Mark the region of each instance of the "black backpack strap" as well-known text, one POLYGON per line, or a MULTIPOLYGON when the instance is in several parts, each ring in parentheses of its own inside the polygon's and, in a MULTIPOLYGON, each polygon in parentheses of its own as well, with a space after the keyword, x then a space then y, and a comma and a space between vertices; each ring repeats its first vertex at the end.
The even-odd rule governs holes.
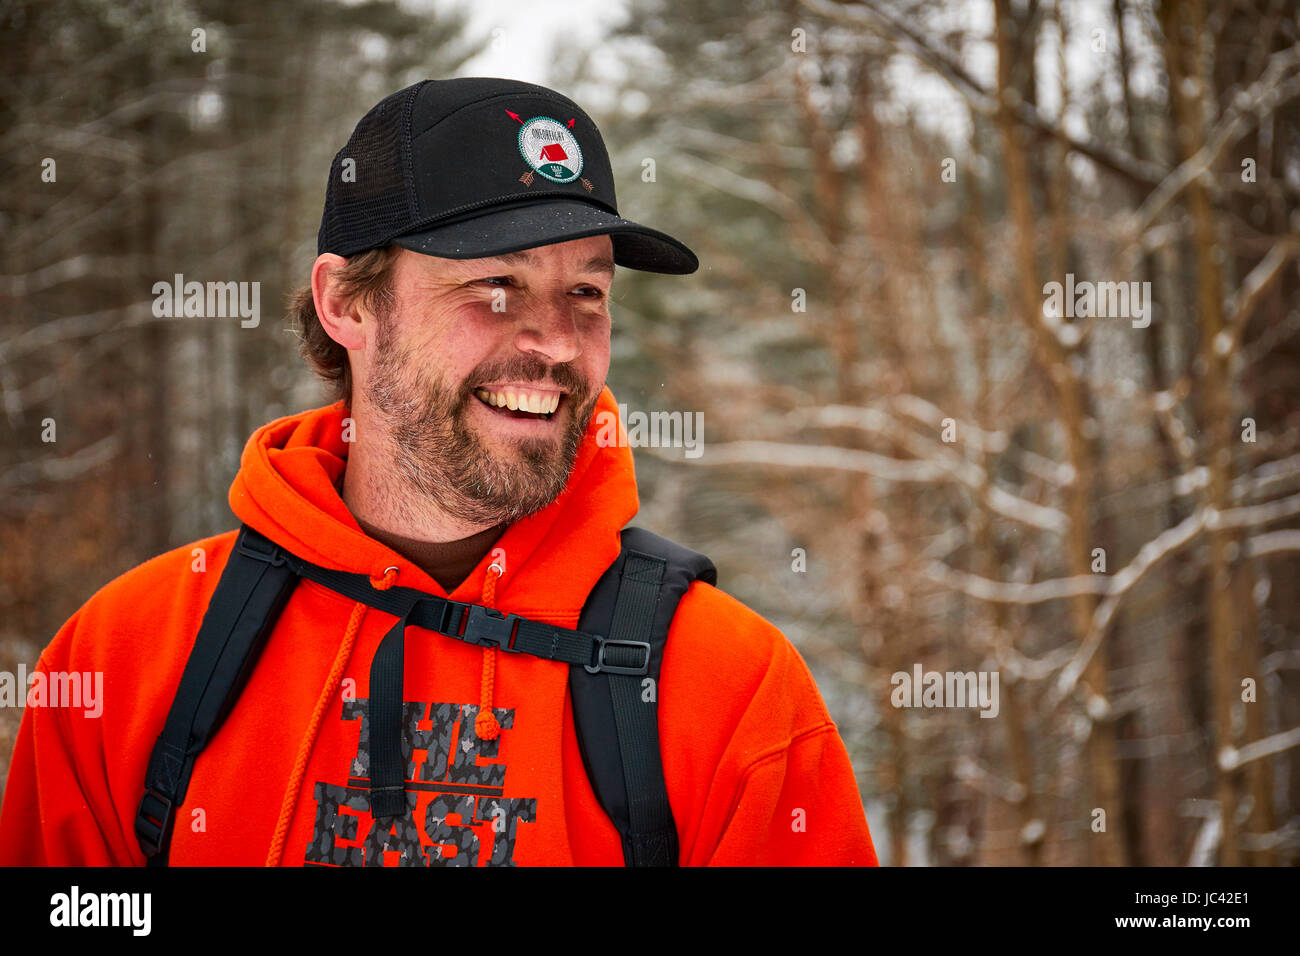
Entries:
POLYGON ((570 663, 570 685, 579 744, 597 798, 623 837, 625 860, 629 866, 677 865, 677 835, 668 804, 659 749, 657 717, 658 680, 663 648, 678 602, 695 578, 716 584, 716 572, 708 558, 642 529, 624 529, 620 556, 598 581, 583 610, 579 631, 572 631, 402 588, 376 591, 361 576, 332 571, 303 562, 247 526, 242 526, 199 629, 170 711, 151 756, 135 825, 136 836, 150 866, 165 866, 177 808, 183 803, 196 757, 217 732, 234 705, 299 578, 304 576, 404 619, 393 629, 399 634, 411 623, 468 642, 570 663))
POLYGON ((196 757, 220 728, 242 690, 275 623, 299 578, 275 553, 276 548, 267 538, 243 525, 207 609, 163 729, 151 755, 145 781, 146 791, 137 812, 134 831, 149 866, 166 866, 175 810, 183 803, 196 757))
POLYGON ((716 584, 716 569, 707 557, 643 529, 627 528, 621 534, 621 553, 592 590, 578 623, 579 631, 610 635, 609 655, 627 655, 629 662, 649 647, 650 665, 646 675, 622 674, 573 665, 570 671, 570 688, 578 743, 596 797, 622 837, 625 861, 628 866, 678 866, 678 837, 668 800, 660 751, 657 717, 660 666, 668 632, 679 601, 694 579, 716 584))

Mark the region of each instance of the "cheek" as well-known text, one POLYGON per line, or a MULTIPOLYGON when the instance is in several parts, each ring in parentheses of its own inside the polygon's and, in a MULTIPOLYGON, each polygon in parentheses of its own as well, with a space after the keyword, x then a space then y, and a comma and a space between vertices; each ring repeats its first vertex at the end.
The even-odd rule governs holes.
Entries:
POLYGON ((420 366, 422 376, 434 377, 451 386, 460 387, 476 367, 499 352, 508 341, 508 337, 500 321, 500 316, 489 312, 487 316, 480 314, 481 310, 466 307, 430 326, 429 332, 414 338, 412 358, 420 366))
POLYGON ((577 360, 593 381, 604 382, 608 370, 611 357, 611 318, 607 315, 595 316, 580 320, 582 333, 582 356, 577 360))
POLYGON ((611 360, 611 347, 608 323, 602 333, 592 337, 590 344, 584 344, 583 358, 585 359, 587 373, 593 383, 598 385, 606 380, 611 360))
MULTIPOLYGON (((412 331, 411 356, 425 379, 434 376, 446 384, 460 387, 484 364, 498 361, 514 352, 514 339, 518 329, 484 303, 462 304, 429 323, 424 332, 412 331)), ((607 315, 577 315, 582 354, 573 363, 577 370, 597 388, 606 381, 611 357, 611 320, 607 315)))

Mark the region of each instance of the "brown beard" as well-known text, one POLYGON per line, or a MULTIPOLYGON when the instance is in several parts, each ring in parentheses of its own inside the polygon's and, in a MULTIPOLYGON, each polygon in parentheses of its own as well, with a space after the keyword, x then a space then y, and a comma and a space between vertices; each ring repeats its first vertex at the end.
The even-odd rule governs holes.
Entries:
POLYGON ((546 507, 564 490, 601 391, 584 381, 570 363, 551 366, 533 355, 519 355, 512 361, 480 365, 456 388, 422 375, 409 347, 395 342, 390 313, 381 309, 377 322, 374 363, 365 391, 390 439, 398 474, 417 497, 428 500, 446 515, 468 523, 489 525, 512 522, 546 507), (483 444, 467 419, 470 402, 478 402, 470 390, 477 384, 494 381, 545 383, 566 390, 558 415, 568 406, 570 416, 558 445, 553 439, 528 439, 514 443, 517 453, 506 459, 483 444))

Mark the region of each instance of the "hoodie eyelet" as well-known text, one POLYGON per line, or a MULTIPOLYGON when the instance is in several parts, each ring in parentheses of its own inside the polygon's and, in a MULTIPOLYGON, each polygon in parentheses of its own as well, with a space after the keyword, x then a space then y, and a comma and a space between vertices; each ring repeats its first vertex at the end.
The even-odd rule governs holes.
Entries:
POLYGON ((401 569, 396 566, 390 566, 383 571, 382 575, 370 575, 370 583, 378 590, 386 590, 392 587, 401 569))

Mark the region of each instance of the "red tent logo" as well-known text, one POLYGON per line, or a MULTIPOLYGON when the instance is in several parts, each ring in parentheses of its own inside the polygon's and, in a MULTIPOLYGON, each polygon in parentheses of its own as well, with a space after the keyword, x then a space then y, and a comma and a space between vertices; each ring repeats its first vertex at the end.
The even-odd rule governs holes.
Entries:
POLYGON ((560 162, 568 158, 560 143, 552 143, 545 146, 541 151, 540 155, 541 159, 551 162, 560 162))
MULTIPOLYGON (((551 117, 541 116, 534 117, 525 122, 518 114, 506 110, 507 114, 521 124, 518 133, 518 146, 520 154, 532 170, 520 179, 527 184, 531 183, 532 171, 547 179, 557 183, 569 183, 578 180, 583 166, 582 151, 572 131, 573 119, 566 125, 551 117)), ((591 189, 583 179, 582 183, 586 188, 591 189)))

